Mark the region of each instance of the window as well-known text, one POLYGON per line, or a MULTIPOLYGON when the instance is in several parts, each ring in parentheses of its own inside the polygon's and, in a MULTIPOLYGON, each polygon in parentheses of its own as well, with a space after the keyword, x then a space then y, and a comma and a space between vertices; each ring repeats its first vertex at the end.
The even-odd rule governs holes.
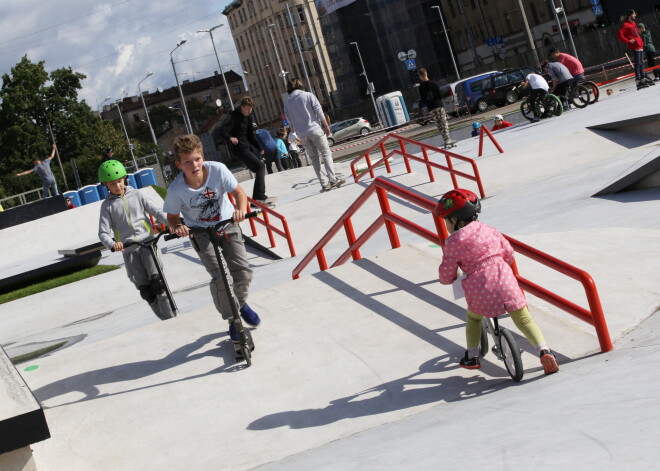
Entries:
POLYGON ((133 114, 133 119, 137 122, 141 121, 140 120, 140 117, 138 113, 134 113, 136 114, 133 114))
POLYGON ((282 19, 282 16, 278 14, 277 17, 277 22, 281 30, 282 29, 286 26, 285 25, 282 19))
POLYGON ((240 85, 233 85, 232 88, 232 94, 237 95, 241 93, 241 90, 240 85))
POLYGON ((297 11, 298 17, 301 23, 306 21, 305 20, 304 7, 300 6, 297 9, 297 11))
POLYGON ((317 60, 317 58, 313 57, 312 59, 312 63, 314 70, 313 74, 314 73, 318 73, 318 72, 320 69, 319 64, 317 60))
POLYGON ((314 44, 310 33, 305 33, 304 38, 304 42, 306 42, 306 47, 310 49, 314 47, 314 44))
POLYGON ((203 95, 203 102, 206 103, 210 103, 212 101, 212 97, 211 93, 207 93, 203 95))

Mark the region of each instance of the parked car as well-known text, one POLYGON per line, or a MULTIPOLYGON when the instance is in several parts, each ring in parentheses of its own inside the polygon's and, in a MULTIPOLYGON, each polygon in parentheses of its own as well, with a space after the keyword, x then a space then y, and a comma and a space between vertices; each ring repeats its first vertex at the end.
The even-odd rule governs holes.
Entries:
POLYGON ((364 136, 371 132, 371 126, 369 121, 360 117, 334 123, 330 125, 330 129, 331 133, 328 137, 328 144, 331 146, 338 142, 357 136, 364 136))
POLYGON ((449 93, 447 97, 443 98, 443 105, 447 113, 452 113, 457 114, 460 107, 465 107, 468 103, 468 97, 470 97, 469 104, 471 111, 477 109, 477 102, 481 96, 481 92, 482 86, 480 82, 493 74, 499 73, 499 71, 489 71, 454 82, 449 85, 449 93), (473 86, 476 88, 474 91, 473 86))
POLYGON ((520 94, 513 89, 519 86, 528 74, 533 73, 540 73, 531 67, 523 67, 515 69, 507 69, 497 74, 493 75, 483 82, 483 98, 488 106, 492 105, 501 106, 514 103, 520 98, 520 94))
POLYGON ((410 120, 422 126, 429 124, 433 120, 427 108, 422 102, 420 98, 414 102, 411 112, 409 114, 410 120))

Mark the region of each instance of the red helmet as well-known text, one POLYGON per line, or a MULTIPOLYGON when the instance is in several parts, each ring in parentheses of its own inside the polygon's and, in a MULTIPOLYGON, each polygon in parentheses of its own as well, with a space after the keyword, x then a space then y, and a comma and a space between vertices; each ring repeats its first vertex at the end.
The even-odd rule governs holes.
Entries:
POLYGON ((441 218, 455 217, 460 220, 471 220, 476 219, 475 215, 481 211, 481 204, 476 194, 468 190, 462 189, 454 189, 444 194, 439 201, 433 211, 434 215, 441 218))

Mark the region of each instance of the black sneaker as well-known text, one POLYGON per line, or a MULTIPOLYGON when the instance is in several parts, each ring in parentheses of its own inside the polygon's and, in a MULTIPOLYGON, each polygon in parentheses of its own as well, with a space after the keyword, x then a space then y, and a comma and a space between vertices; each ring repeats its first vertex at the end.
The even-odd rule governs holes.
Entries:
POLYGON ((480 366, 480 361, 478 357, 470 358, 468 356, 468 352, 466 351, 464 356, 460 361, 460 367, 467 369, 480 369, 481 365, 480 366))

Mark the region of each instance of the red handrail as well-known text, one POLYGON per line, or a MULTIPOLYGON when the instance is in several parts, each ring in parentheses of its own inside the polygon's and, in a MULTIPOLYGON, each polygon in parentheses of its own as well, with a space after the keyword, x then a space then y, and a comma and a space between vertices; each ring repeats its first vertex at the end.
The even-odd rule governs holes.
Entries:
MULTIPOLYGON (((351 259, 356 260, 361 258, 359 249, 368 240, 385 224, 391 247, 396 248, 401 246, 397 231, 397 226, 408 230, 432 242, 442 245, 449 235, 443 220, 432 215, 432 211, 436 204, 435 199, 410 190, 384 177, 377 177, 340 217, 330 229, 292 271, 293 279, 298 279, 301 273, 315 257, 321 271, 329 269, 323 248, 344 228, 347 237, 348 247, 331 266, 336 267, 351 259), (436 232, 431 231, 393 212, 390 206, 388 194, 392 194, 429 211, 434 221, 436 232), (352 217, 375 192, 380 204, 381 212, 360 236, 356 237, 353 230, 352 217)), ((581 282, 587 297, 589 309, 584 308, 556 294, 521 276, 515 263, 513 269, 522 289, 544 300, 594 326, 602 352, 611 351, 613 348, 596 286, 591 276, 586 272, 543 252, 505 235, 515 251, 552 269, 581 282)))
POLYGON ((407 172, 411 173, 410 159, 425 165, 431 182, 435 182, 433 168, 449 173, 454 189, 459 188, 457 176, 476 182, 481 198, 486 196, 477 165, 475 160, 458 154, 392 133, 390 133, 377 143, 351 162, 350 166, 353 177, 356 183, 368 172, 371 178, 375 178, 374 169, 381 165, 385 166, 387 173, 391 173, 390 158, 395 155, 399 155, 403 157, 407 172), (473 175, 454 169, 453 159, 469 163, 473 171, 473 175), (430 161, 428 150, 445 155, 446 166, 430 161), (406 151, 406 143, 418 146, 422 149, 423 159, 406 151), (384 145, 387 140, 397 140, 400 148, 387 153, 384 145), (380 149, 382 157, 372 165, 370 153, 376 149, 380 149), (368 168, 358 174, 356 166, 363 158, 366 162, 368 168))
POLYGON ((480 158, 483 154, 483 148, 484 134, 488 134, 487 135, 496 147, 500 153, 504 152, 502 148, 493 136, 490 130, 488 130, 486 126, 482 125, 480 128, 479 143, 479 148, 478 155, 480 158))
MULTIPOLYGON (((248 204, 254 207, 258 207, 262 212, 263 217, 257 216, 248 219, 252 233, 252 236, 257 236, 256 223, 262 224, 266 228, 271 248, 276 247, 276 241, 274 235, 274 233, 286 239, 291 256, 295 258, 296 254, 288 224, 286 217, 267 206, 249 197, 248 198, 248 204), (272 225, 270 221, 270 215, 280 220, 282 224, 282 230, 272 225)), ((227 193, 232 204, 236 206, 235 201, 231 194, 227 193)))

